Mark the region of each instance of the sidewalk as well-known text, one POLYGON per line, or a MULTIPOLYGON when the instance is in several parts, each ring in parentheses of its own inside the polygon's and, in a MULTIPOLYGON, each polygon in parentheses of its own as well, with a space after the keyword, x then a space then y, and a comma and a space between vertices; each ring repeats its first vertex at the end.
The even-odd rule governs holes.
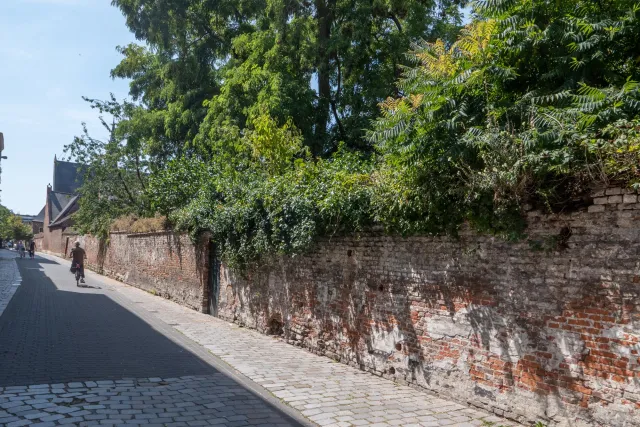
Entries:
POLYGON ((92 273, 89 280, 99 277, 119 295, 143 307, 154 317, 175 329, 202 346, 236 370, 261 386, 320 426, 354 426, 367 425, 379 427, 399 425, 406 426, 480 426, 487 422, 502 426, 513 426, 518 425, 476 409, 435 397, 407 386, 400 385, 287 344, 282 341, 189 309, 141 290, 92 273))
POLYGON ((21 283, 21 278, 17 267, 14 260, 14 255, 6 249, 0 249, 0 316, 1 316, 17 289, 21 283))

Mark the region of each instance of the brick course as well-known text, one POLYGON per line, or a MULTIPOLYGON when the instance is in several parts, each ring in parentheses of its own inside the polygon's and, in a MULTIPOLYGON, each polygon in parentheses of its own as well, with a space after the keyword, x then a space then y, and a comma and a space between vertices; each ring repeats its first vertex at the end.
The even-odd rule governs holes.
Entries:
POLYGON ((432 390, 525 423, 542 420, 552 425, 582 425, 623 426, 640 425, 640 210, 634 193, 620 189, 608 189, 604 200, 594 199, 598 208, 558 215, 528 212, 528 239, 513 243, 463 230, 459 239, 440 237, 392 237, 372 232, 358 237, 336 237, 319 242, 308 255, 279 259, 242 277, 222 267, 218 314, 222 318, 269 333, 282 333, 288 342, 373 373, 432 390))

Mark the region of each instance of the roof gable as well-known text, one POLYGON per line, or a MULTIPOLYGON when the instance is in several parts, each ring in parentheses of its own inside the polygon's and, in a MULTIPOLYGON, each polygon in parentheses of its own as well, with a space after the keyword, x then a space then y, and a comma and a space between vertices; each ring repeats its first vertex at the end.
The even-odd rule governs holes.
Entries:
POLYGON ((58 215, 54 216, 53 221, 48 225, 53 226, 63 222, 70 217, 70 215, 76 211, 78 207, 77 200, 78 202, 79 196, 77 195, 71 197, 65 206, 59 211, 58 215))
POLYGON ((54 221, 60 214, 74 197, 72 194, 51 191, 49 194, 49 201, 50 211, 49 222, 53 223, 54 221))

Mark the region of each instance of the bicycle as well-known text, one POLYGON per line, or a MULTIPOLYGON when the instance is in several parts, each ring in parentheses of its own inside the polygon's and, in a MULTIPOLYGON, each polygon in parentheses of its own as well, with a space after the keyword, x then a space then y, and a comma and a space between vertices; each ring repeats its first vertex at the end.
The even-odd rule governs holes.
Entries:
POLYGON ((72 265, 72 270, 74 273, 76 281, 76 284, 79 288, 80 286, 80 281, 82 277, 81 271, 81 267, 79 263, 75 263, 75 265, 72 265))

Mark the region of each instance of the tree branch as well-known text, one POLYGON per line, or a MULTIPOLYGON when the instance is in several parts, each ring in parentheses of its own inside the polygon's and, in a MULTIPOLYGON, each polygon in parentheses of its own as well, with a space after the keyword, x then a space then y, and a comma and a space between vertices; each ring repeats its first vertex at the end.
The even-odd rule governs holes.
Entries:
POLYGON ((136 203, 122 175, 120 168, 116 168, 118 172, 117 173, 119 178, 130 201, 132 205, 132 206, 136 206, 136 203))
POLYGON ((392 21, 393 19, 393 21, 398 29, 398 30, 401 34, 403 31, 402 25, 401 24, 397 17, 392 13, 390 13, 389 16, 392 21))
POLYGON ((346 139, 346 134, 344 128, 340 119, 337 113, 337 109, 335 100, 332 99, 330 102, 332 109, 333 114, 339 128, 339 131, 343 141, 346 139))
POLYGON ((337 77, 337 86, 336 99, 339 99, 341 95, 341 74, 342 76, 341 69, 341 65, 339 56, 337 52, 336 51, 335 57, 337 65, 338 76, 337 77))
POLYGON ((146 192, 146 187, 141 177, 141 175, 139 165, 139 156, 136 152, 135 162, 136 166, 136 171, 138 179, 144 191, 146 192))

